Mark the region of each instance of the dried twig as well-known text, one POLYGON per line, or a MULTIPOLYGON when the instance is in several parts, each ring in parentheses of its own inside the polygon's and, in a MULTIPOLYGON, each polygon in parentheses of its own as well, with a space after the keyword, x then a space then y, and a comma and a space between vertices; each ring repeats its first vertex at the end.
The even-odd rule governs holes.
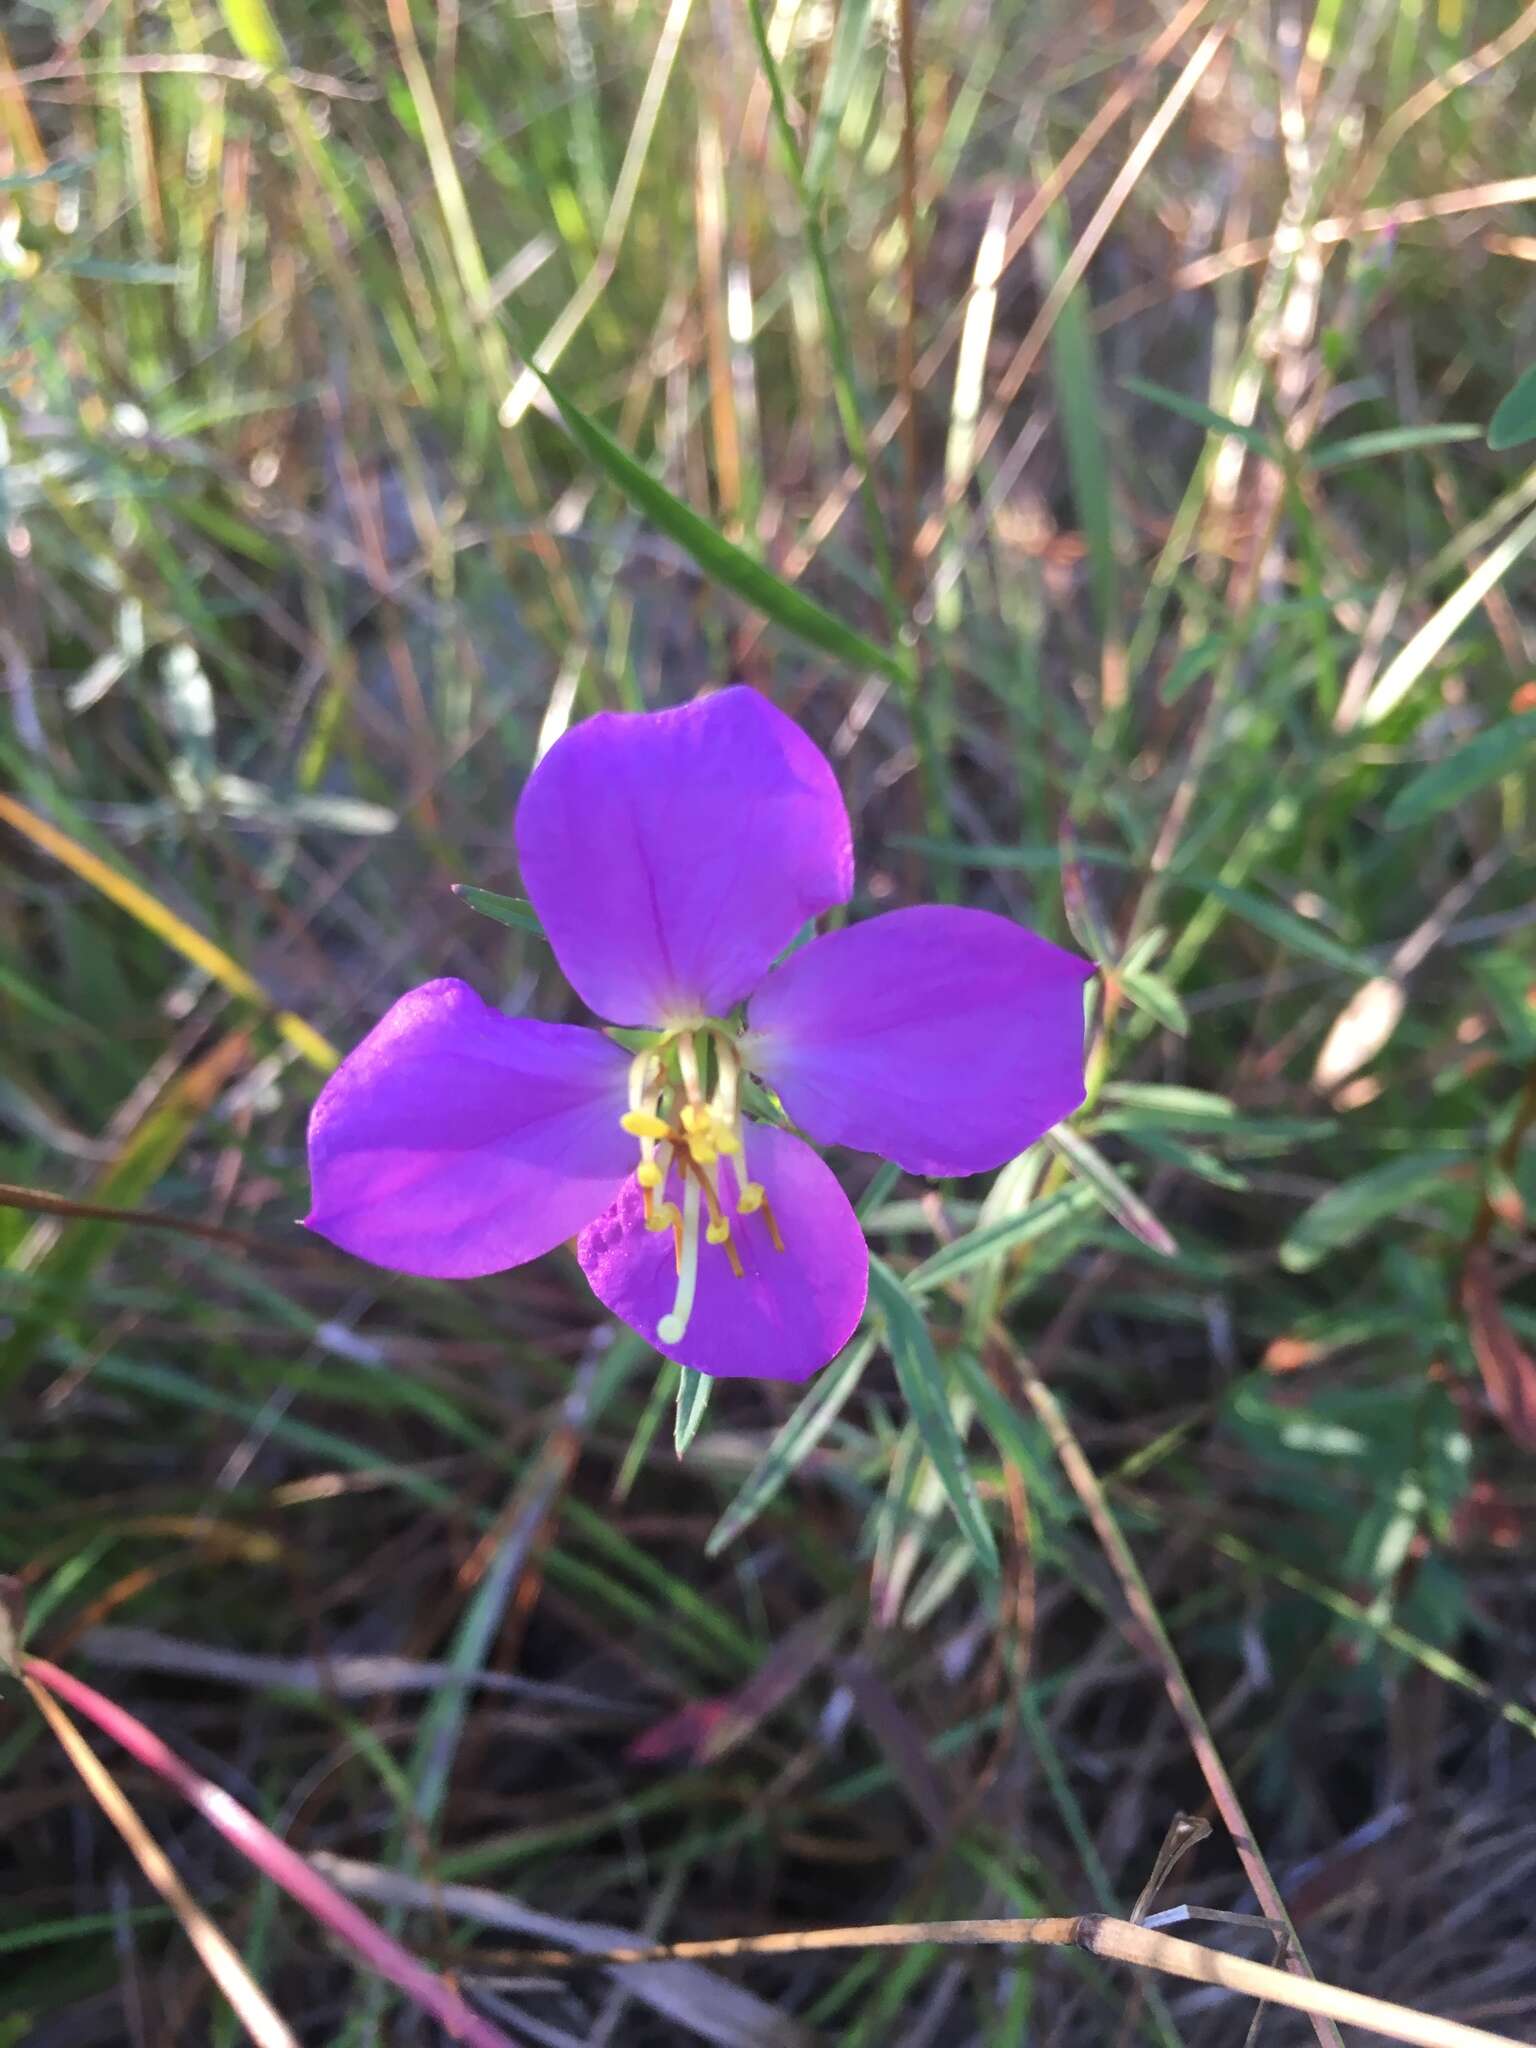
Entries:
MULTIPOLYGON (((1000 1339, 1021 1379, 1026 1394, 1088 1516, 1103 1551, 1116 1576, 1143 1643, 1159 1667, 1167 1693, 1265 1918, 1284 1928, 1289 1940, 1288 1971, 1266 1970, 1266 1974, 1294 1982, 1293 1972, 1311 1978, 1311 1971, 1284 1904, 1247 1821, 1244 1810, 1129 1545, 1114 1516, 1101 1485, 1056 1398, 1029 1358, 1000 1339)), ((1329 2006, 1299 2005, 1312 2015, 1321 2048, 1343 2048, 1329 2006)), ((1422 2035, 1398 2035, 1403 2040, 1428 2039, 1422 2035)))
POLYGON ((583 1953, 555 1950, 517 1952, 515 1963, 528 1967, 611 1966, 924 1946, 1074 1947, 1095 1956, 1161 1972, 1292 2008, 1328 2022, 1343 2021, 1417 2048, 1520 2048, 1508 2037, 1224 1953, 1104 1914, 1065 1917, 940 1921, 812 1930, 583 1953))

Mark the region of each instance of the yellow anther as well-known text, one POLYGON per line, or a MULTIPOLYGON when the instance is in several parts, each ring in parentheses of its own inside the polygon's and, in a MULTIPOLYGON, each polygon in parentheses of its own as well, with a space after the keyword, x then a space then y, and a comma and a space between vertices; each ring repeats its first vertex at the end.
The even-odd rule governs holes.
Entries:
POLYGON ((721 1216, 708 1224, 706 1231, 707 1241, 713 1245, 722 1245, 730 1242, 730 1230, 729 1221, 721 1216))
POLYGON ((753 1214, 762 1207, 765 1196, 765 1190, 761 1183, 749 1182, 742 1187, 739 1195, 737 1205, 738 1212, 742 1214, 753 1214))
POLYGON ((684 1103, 680 1113, 680 1120, 684 1130, 691 1133, 708 1132, 712 1122, 712 1113, 708 1106, 702 1103, 684 1103))
POLYGON ((658 1116, 642 1110, 625 1112, 620 1119, 621 1128, 631 1135, 640 1138, 657 1140, 671 1136, 669 1125, 658 1116))
POLYGON ((664 1177, 662 1169, 655 1160, 645 1159, 640 1162, 636 1169, 636 1179, 642 1189, 657 1189, 663 1184, 664 1177))
POLYGON ((682 1214, 677 1205, 671 1202, 664 1202, 657 1205, 646 1219, 646 1228, 654 1233, 682 1226, 682 1214))
POLYGON ((716 1149, 722 1155, 729 1156, 739 1153, 741 1149, 741 1141, 735 1133, 724 1129, 717 1129, 714 1138, 716 1149))
POLYGON ((715 1144, 708 1137, 696 1135, 688 1138, 688 1148, 692 1161, 701 1166, 708 1166, 715 1163, 718 1155, 715 1144))

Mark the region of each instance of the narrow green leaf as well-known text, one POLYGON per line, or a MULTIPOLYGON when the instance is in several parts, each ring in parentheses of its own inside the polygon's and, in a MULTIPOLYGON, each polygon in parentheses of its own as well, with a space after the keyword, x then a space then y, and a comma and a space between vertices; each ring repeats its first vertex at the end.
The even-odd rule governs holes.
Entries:
POLYGON ((1090 1141, 1072 1127, 1063 1123, 1047 1134, 1048 1141, 1060 1152, 1119 1224, 1151 1249, 1165 1257, 1178 1256, 1178 1244, 1147 1204, 1136 1194, 1090 1141))
POLYGON ((1424 768, 1399 790, 1386 811, 1385 824, 1392 829, 1418 824, 1522 766, 1522 757, 1536 742, 1536 711, 1501 721, 1469 739, 1444 758, 1424 768))
POLYGON ((860 670, 871 670, 903 683, 908 672, 897 655, 876 645, 738 548, 652 476, 533 362, 528 365, 558 406, 573 441, 592 464, 610 480, 640 512, 694 558, 704 574, 795 636, 860 670))
POLYGON ((1365 980, 1376 972, 1375 964, 1365 956, 1334 939, 1317 924, 1252 891, 1224 884, 1219 881, 1181 877, 1190 887, 1217 898, 1247 922, 1284 945, 1365 980))
POLYGON ((1235 1106, 1228 1098, 1202 1090, 1183 1086, 1147 1083, 1109 1082, 1102 1089, 1100 1101, 1145 1112, 1149 1123, 1153 1120, 1175 1127, 1224 1125, 1236 1116, 1235 1106))
POLYGON ((1438 425, 1404 426, 1362 433, 1315 447, 1308 454, 1312 469, 1318 472, 1377 457, 1479 438, 1482 430, 1474 423, 1448 423, 1438 425))
POLYGON ((280 34, 264 0, 218 0, 226 27, 242 57, 251 62, 274 68, 285 64, 286 54, 280 34))
POLYGON ((855 1208, 861 1223, 867 1225, 871 1216, 882 1206, 901 1177, 901 1169, 890 1161, 881 1161, 855 1208))
POLYGON ((854 1391, 877 1345, 877 1333, 868 1330, 858 1335, 836 1360, 824 1370, 768 1446, 766 1452, 705 1542, 706 1556, 716 1556, 766 1508, 829 1431, 854 1391))
POLYGON ((813 132, 804 163, 803 186, 808 203, 818 198, 830 166, 844 115, 868 40, 867 32, 872 0, 844 0, 838 14, 813 132))
POLYGON ((1159 686, 1159 700, 1168 706, 1178 702, 1191 687, 1218 664, 1231 649, 1233 644, 1231 635, 1210 635, 1183 650, 1175 660, 1159 686))
POLYGON ((651 1389, 615 1479, 611 1498, 620 1506, 626 1502, 649 1455, 669 1399, 675 1396, 680 1386, 681 1368, 673 1361, 660 1358, 651 1389))
POLYGON ((1448 1151, 1396 1159, 1331 1189, 1302 1214, 1280 1245, 1279 1262, 1293 1273, 1310 1270, 1331 1254, 1354 1243, 1376 1224, 1442 1187, 1465 1158, 1448 1151))
POLYGON ((1144 1129, 1135 1134, 1134 1142, 1140 1150, 1158 1162, 1174 1166, 1218 1186, 1244 1192, 1252 1185, 1249 1178, 1216 1156, 1168 1135, 1165 1131, 1144 1129))
POLYGON ((892 1361, 913 1422, 958 1523, 984 1573, 995 1577, 1000 1569, 995 1543, 972 1478, 967 1456, 949 1408, 943 1375, 924 1318, 896 1275, 878 1259, 870 1259, 870 1292, 884 1319, 892 1361))
POLYGON ((1156 956, 1168 942, 1169 932, 1165 925, 1157 924, 1144 930, 1127 945, 1118 963, 1121 970, 1134 972, 1148 969, 1156 956))
POLYGON ((1023 1244, 1049 1236, 1093 1207, 1096 1199, 1090 1190, 1076 1185, 1032 1203, 1017 1214, 969 1232, 941 1248, 906 1277, 905 1284, 908 1294, 921 1294, 951 1282, 980 1263, 997 1258, 1023 1244))
POLYGON ((685 1365, 681 1369, 677 1387, 674 1432, 676 1455, 682 1460, 691 1445, 706 1414, 715 1385, 713 1378, 685 1365))
POLYGON ((1169 983, 1158 975, 1121 966, 1116 976, 1122 989, 1136 1007, 1144 1011, 1167 1029, 1180 1036, 1187 1036, 1190 1028, 1189 1017, 1180 997, 1169 983))
POLYGON ((530 903, 525 899, 506 896, 468 885, 453 885, 453 893, 475 910, 507 926, 544 938, 543 928, 530 903))
POLYGON ((1536 437, 1536 365, 1524 372, 1496 409, 1487 431, 1487 444, 1492 451, 1501 452, 1536 437))
MULTIPOLYGON (((1087 549, 1089 580, 1101 637, 1118 642, 1118 566, 1115 544, 1114 498, 1106 434, 1106 415, 1097 344, 1087 292, 1080 285, 1063 300, 1050 339, 1051 374, 1073 502, 1087 549)), ((1058 204, 1041 224, 1033 252, 1042 289, 1050 293, 1057 285, 1070 235, 1065 209, 1058 204)), ((1048 157, 1035 159, 1035 176, 1043 184, 1052 171, 1048 157)))
POLYGON ((1126 376, 1118 380, 1124 388, 1216 434, 1233 437, 1257 452, 1278 461, 1282 459, 1282 451, 1271 436, 1256 428, 1243 425, 1224 416, 1203 404, 1158 384, 1135 376, 1126 376))
POLYGON ((963 1348, 955 1352, 955 1371, 976 1405, 979 1420, 1005 1457, 1015 1464, 1025 1477, 1031 1510, 1050 1523, 1063 1526, 1074 1519, 1074 1504, 1064 1497, 1047 1439, 1022 1402, 1016 1409, 998 1389, 976 1355, 963 1348))

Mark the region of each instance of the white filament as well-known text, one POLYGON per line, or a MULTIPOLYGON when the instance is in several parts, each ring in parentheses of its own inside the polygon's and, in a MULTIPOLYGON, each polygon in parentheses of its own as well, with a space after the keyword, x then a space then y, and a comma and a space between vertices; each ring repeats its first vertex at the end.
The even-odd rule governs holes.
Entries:
POLYGON ((695 1300, 699 1251, 701 1192, 698 1180, 691 1172, 685 1175, 681 1252, 676 1293, 672 1311, 658 1321, 657 1336, 663 1344, 677 1344, 684 1336, 695 1300))

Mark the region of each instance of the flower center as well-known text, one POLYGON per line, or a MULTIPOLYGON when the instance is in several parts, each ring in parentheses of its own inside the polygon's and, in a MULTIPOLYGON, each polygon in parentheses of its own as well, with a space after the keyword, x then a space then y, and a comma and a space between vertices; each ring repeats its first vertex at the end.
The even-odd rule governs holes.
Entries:
POLYGON ((696 1296, 701 1229, 704 1242, 723 1249, 734 1277, 743 1278, 742 1262, 720 1194, 721 1176, 729 1168, 737 1178, 736 1229, 748 1215, 761 1214, 774 1250, 783 1252, 783 1241, 762 1184, 749 1178, 740 1105, 741 1061, 734 1039, 727 1027, 713 1021, 671 1029, 635 1057, 630 1068, 630 1108, 619 1121, 639 1141, 640 1159, 636 1171, 648 1231, 673 1231, 678 1285, 672 1310, 658 1323, 658 1338, 675 1345, 686 1332, 696 1296), (674 1174, 681 1201, 668 1197, 674 1174))

